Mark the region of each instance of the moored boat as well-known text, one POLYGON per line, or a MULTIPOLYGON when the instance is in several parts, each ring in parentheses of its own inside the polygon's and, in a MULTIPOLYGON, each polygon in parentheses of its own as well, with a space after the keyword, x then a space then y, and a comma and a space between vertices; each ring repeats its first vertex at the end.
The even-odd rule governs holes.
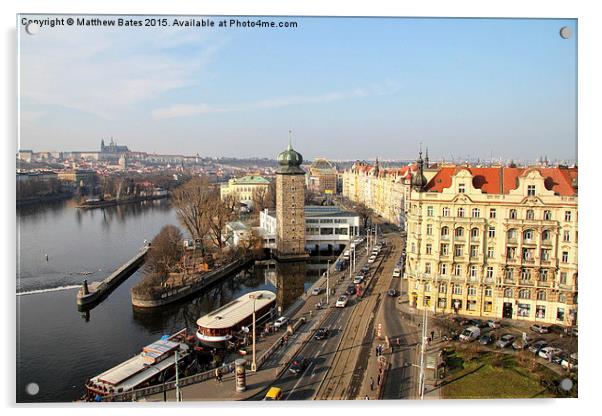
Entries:
POLYGON ((233 336, 242 329, 252 327, 253 313, 255 309, 256 320, 256 324, 272 317, 275 312, 276 300, 276 294, 270 291, 263 290, 248 293, 203 316, 197 320, 198 329, 196 335, 198 340, 203 344, 210 347, 223 348, 228 341, 232 340, 233 336))

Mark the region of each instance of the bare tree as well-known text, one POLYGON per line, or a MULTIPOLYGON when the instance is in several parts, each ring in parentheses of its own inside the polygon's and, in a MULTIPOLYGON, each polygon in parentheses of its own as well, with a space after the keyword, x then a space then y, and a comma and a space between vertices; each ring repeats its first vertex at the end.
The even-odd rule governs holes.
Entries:
POLYGON ((179 187, 173 192, 171 200, 177 214, 178 219, 183 226, 187 229, 193 239, 199 242, 202 254, 206 251, 203 242, 209 230, 209 216, 215 196, 215 189, 211 186, 206 178, 202 178, 196 177, 179 187))
POLYGON ((183 248, 182 243, 183 235, 179 228, 173 225, 165 225, 154 238, 151 243, 151 248, 145 261, 145 270, 150 273, 154 272, 162 274, 166 274, 172 271, 181 258, 183 253, 183 248))
POLYGON ((367 206, 363 203, 358 203, 355 208, 356 213, 360 216, 360 221, 361 219, 364 229, 368 224, 368 220, 373 213, 373 210, 367 206))
POLYGON ((208 217, 209 235, 214 246, 220 250, 224 247, 225 243, 223 239, 224 230, 226 225, 234 216, 235 210, 237 203, 236 199, 231 196, 226 196, 222 199, 220 198, 219 191, 215 190, 210 201, 210 209, 208 217))

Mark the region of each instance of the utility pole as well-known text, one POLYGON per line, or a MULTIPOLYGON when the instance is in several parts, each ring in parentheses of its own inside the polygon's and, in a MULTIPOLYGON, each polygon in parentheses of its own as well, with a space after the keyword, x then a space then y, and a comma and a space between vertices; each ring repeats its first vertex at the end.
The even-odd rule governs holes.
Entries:
POLYGON ((330 260, 327 261, 326 281, 326 302, 328 305, 329 301, 329 278, 330 260))
POLYGON ((353 251, 353 271, 355 274, 356 268, 356 248, 354 244, 353 251))
POLYGON ((176 401, 179 402, 181 401, 181 395, 179 383, 179 378, 178 357, 178 349, 176 349, 175 354, 175 374, 176 378, 175 382, 176 394, 176 401))
POLYGON ((425 346, 427 334, 427 310, 428 309, 424 308, 422 338, 421 358, 420 371, 419 384, 420 392, 420 398, 422 401, 424 397, 425 383, 425 346))
POLYGON ((256 296, 254 295, 249 295, 250 298, 253 299, 253 313, 252 320, 253 318, 252 340, 252 358, 251 371, 256 372, 257 367, 256 364, 256 307, 255 309, 256 303, 256 296))

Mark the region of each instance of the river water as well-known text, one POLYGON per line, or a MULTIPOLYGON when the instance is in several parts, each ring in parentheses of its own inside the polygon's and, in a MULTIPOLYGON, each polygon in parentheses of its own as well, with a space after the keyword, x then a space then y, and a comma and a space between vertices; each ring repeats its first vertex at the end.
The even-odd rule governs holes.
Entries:
POLYGON ((85 277, 89 281, 101 280, 135 254, 145 240, 150 240, 166 224, 178 225, 175 213, 166 199, 94 210, 78 210, 71 201, 21 208, 17 210, 18 255, 17 262, 17 402, 58 402, 75 400, 81 396, 85 380, 139 353, 142 347, 167 334, 173 333, 185 327, 193 330, 198 317, 252 290, 267 289, 277 292, 279 304, 286 307, 307 290, 325 269, 326 257, 315 259, 307 266, 272 269, 256 266, 238 272, 199 296, 152 312, 141 312, 133 309, 130 299, 130 288, 143 276, 141 271, 136 272, 87 315, 77 311, 75 299, 77 289, 85 277), (39 393, 30 396, 25 387, 31 383, 39 385, 39 393))

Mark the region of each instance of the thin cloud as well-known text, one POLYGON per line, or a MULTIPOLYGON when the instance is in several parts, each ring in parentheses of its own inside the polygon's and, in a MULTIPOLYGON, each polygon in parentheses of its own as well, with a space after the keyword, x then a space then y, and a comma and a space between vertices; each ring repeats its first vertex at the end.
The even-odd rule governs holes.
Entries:
POLYGON ((399 90, 400 85, 387 80, 383 85, 376 85, 369 89, 358 88, 348 91, 332 92, 318 95, 308 96, 294 96, 280 97, 252 102, 236 106, 216 107, 206 103, 202 103, 190 105, 181 104, 163 108, 155 109, 151 114, 154 119, 165 119, 207 114, 211 113, 226 112, 244 111, 260 109, 273 109, 305 104, 312 103, 327 103, 370 96, 387 95, 395 93, 399 90))

